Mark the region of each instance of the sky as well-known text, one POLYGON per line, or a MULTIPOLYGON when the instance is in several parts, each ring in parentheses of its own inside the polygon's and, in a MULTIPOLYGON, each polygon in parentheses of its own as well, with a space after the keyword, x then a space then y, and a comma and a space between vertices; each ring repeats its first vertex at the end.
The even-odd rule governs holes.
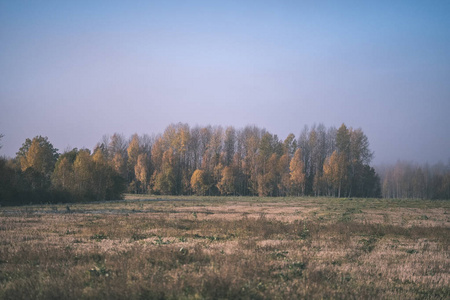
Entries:
POLYGON ((252 124, 264 128, 283 139, 291 132, 298 137, 305 125, 320 124, 338 127, 343 123, 350 127, 362 129, 369 139, 371 148, 375 153, 373 164, 394 163, 398 160, 433 163, 450 161, 450 1, 232 1, 46 1, 0 0, 0 112, 1 156, 13 157, 26 139, 39 135, 45 136, 61 152, 69 148, 93 148, 105 134, 121 133, 125 135, 162 133, 169 124, 181 122, 192 126, 215 125, 241 127, 252 124))

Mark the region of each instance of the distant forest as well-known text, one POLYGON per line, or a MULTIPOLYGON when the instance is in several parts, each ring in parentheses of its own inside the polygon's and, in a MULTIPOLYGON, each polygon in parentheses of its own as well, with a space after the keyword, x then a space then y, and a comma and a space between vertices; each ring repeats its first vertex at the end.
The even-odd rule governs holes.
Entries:
POLYGON ((370 164, 374 154, 369 148, 369 140, 361 129, 348 128, 344 123, 339 128, 322 126, 305 127, 298 138, 290 134, 283 140, 264 129, 252 125, 238 130, 233 127, 224 128, 219 126, 193 127, 180 123, 167 126, 163 134, 151 137, 134 135, 128 138, 116 133, 111 136, 104 136, 91 153, 89 149, 73 149, 60 154, 46 137, 39 136, 25 141, 14 159, 0 158, 0 199, 2 204, 18 204, 86 201, 119 199, 124 192, 172 195, 299 196, 362 197, 380 197, 450 199, 450 175, 449 166, 422 167, 406 163, 399 163, 394 166, 384 166, 381 170, 381 179, 370 164))

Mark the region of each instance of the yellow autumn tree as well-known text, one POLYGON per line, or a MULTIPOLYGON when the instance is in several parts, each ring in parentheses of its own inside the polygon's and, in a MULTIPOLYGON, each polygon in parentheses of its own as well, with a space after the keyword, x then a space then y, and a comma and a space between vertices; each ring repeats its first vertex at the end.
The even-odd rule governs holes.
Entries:
POLYGON ((129 181, 130 181, 134 180, 134 176, 135 174, 134 169, 137 163, 138 157, 140 153, 140 149, 139 138, 137 134, 134 134, 132 137, 127 149, 128 158, 127 163, 128 175, 129 181))
POLYGON ((63 189, 64 190, 68 189, 72 186, 73 180, 73 166, 72 164, 67 157, 61 157, 56 164, 55 169, 52 175, 52 183, 54 187, 63 189))
POLYGON ((127 177, 126 172, 127 174, 126 161, 123 155, 119 153, 115 153, 113 158, 111 162, 110 163, 113 169, 124 178, 126 178, 127 177))
POLYGON ((148 160, 147 155, 142 153, 143 154, 139 154, 137 162, 135 166, 135 175, 137 182, 138 180, 140 190, 144 193, 148 192, 147 191, 148 183, 148 160))
MULTIPOLYGON (((120 176, 107 161, 101 149, 97 148, 91 156, 89 149, 83 149, 77 152, 76 157, 73 163, 72 170, 70 177, 72 181, 69 185, 69 190, 79 201, 94 200, 105 200, 120 199, 125 187, 124 188, 123 180, 120 176)), ((66 166, 66 161, 65 156, 58 164, 58 170, 63 171, 59 166, 66 166)), ((70 158, 66 160, 70 162, 70 158)))
POLYGON ((93 193, 93 185, 92 181, 93 165, 92 159, 90 155, 90 151, 86 149, 81 149, 78 153, 73 165, 74 174, 75 188, 79 194, 89 196, 87 197, 92 197, 93 193))
POLYGON ((279 160, 278 167, 278 171, 280 178, 280 180, 278 184, 278 188, 280 193, 280 195, 288 195, 290 192, 290 185, 291 187, 290 178, 290 160, 289 155, 286 150, 286 153, 281 156, 279 160))
POLYGON ((299 147, 295 152, 293 157, 290 163, 290 175, 291 187, 292 193, 297 195, 304 194, 305 186, 305 173, 304 169, 305 169, 304 163, 302 159, 301 149, 299 147))
POLYGON ((159 170, 155 170, 155 171, 152 177, 153 190, 158 193, 165 194, 176 194, 176 182, 175 157, 172 149, 170 148, 163 152, 161 164, 159 170))
POLYGON ((206 192, 209 188, 209 184, 208 186, 206 172, 202 170, 198 169, 196 170, 195 170, 191 178, 191 187, 194 192, 198 195, 205 195, 206 192))
POLYGON ((51 178, 53 187, 59 190, 70 191, 74 191, 75 181, 73 167, 74 162, 78 153, 78 149, 74 148, 73 150, 67 151, 60 155, 56 163, 55 168, 52 174, 51 178))
POLYGON ((109 163, 118 174, 125 180, 126 180, 128 176, 127 171, 127 143, 125 138, 123 135, 115 133, 110 139, 108 146, 108 155, 109 163))
POLYGON ((236 176, 232 166, 228 166, 224 167, 221 173, 221 180, 218 182, 217 187, 221 194, 224 195, 231 195, 236 193, 236 176))
POLYGON ((277 191, 277 179, 278 157, 276 153, 273 153, 267 161, 266 165, 265 172, 258 175, 258 192, 259 196, 275 196, 277 191))
POLYGON ((49 187, 51 175, 54 169, 55 164, 58 157, 57 151, 46 137, 36 136, 33 140, 27 139, 26 141, 19 150, 17 156, 21 169, 30 182, 33 189, 38 188, 40 189, 49 187))
POLYGON ((92 156, 93 169, 91 174, 93 189, 94 193, 97 200, 101 200, 106 198, 106 191, 113 183, 110 178, 112 169, 108 164, 102 151, 100 148, 96 148, 92 156))
POLYGON ((330 157, 325 160, 323 167, 323 176, 327 185, 332 188, 332 193, 334 196, 337 190, 338 197, 340 197, 341 193, 342 186, 346 178, 347 174, 347 161, 344 153, 337 154, 339 153, 335 150, 330 157))

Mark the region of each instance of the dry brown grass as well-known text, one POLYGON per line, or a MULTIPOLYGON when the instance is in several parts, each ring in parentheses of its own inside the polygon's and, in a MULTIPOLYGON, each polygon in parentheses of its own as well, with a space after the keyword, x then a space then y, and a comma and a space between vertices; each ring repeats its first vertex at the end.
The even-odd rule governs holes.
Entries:
POLYGON ((450 206, 448 201, 416 201, 357 199, 295 198, 164 198, 160 202, 128 197, 128 201, 86 204, 19 207, 3 207, 0 211, 0 299, 7 299, 212 299, 295 299, 299 298, 416 299, 448 299, 450 295, 450 206))

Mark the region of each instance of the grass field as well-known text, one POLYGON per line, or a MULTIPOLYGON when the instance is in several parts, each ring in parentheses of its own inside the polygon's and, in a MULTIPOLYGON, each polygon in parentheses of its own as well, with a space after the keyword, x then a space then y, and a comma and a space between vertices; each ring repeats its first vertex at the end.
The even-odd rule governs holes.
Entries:
POLYGON ((345 298, 368 299, 450 299, 450 201, 358 199, 306 198, 171 197, 127 196, 125 201, 66 205, 50 205, 0 208, 0 299, 296 299, 345 298))

